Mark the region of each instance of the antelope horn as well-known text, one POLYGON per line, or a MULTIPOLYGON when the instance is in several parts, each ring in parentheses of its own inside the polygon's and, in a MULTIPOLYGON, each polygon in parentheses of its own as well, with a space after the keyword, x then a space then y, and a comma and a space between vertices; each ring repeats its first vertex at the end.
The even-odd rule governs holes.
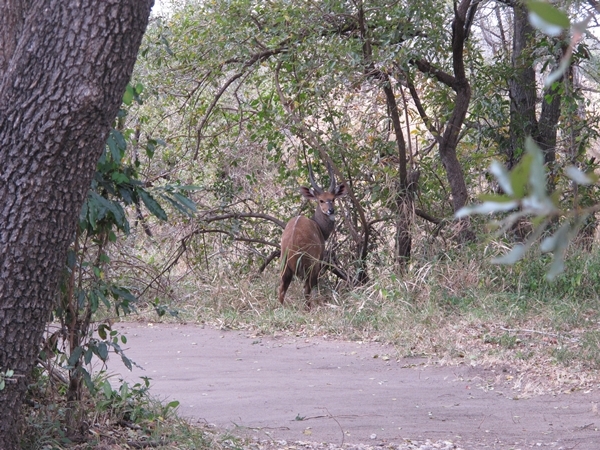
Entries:
POLYGON ((314 178, 314 176, 310 162, 308 163, 309 179, 312 187, 315 192, 319 194, 323 193, 323 191, 317 184, 314 178))
POLYGON ((336 188, 336 184, 335 175, 333 170, 329 162, 327 162, 327 169, 329 174, 330 180, 329 192, 331 193, 335 193, 336 188))

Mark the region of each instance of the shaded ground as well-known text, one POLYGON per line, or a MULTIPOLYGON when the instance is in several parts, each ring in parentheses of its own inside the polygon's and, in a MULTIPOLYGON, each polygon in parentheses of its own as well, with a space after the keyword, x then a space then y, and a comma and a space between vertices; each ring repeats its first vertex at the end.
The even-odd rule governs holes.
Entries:
POLYGON ((115 357, 109 364, 109 371, 122 374, 127 381, 138 381, 140 376, 152 377, 151 390, 159 398, 180 401, 180 414, 263 439, 269 436, 277 440, 375 444, 411 440, 448 440, 465 449, 494 449, 542 448, 587 450, 600 449, 600 419, 597 408, 600 398, 597 392, 548 395, 525 399, 514 399, 515 392, 500 381, 510 378, 510 370, 486 370, 467 366, 441 367, 428 365, 426 360, 387 358, 394 350, 381 345, 289 336, 257 337, 247 332, 225 331, 190 325, 119 324, 115 327, 128 337, 127 355, 144 369, 135 368, 130 374, 115 357))

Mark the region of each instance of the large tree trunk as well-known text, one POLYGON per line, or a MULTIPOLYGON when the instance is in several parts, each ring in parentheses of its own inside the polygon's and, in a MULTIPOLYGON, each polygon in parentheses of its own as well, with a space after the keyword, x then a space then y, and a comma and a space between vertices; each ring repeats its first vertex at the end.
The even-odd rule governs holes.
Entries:
POLYGON ((535 109, 537 96, 536 89, 536 80, 532 53, 534 31, 529 22, 526 7, 521 2, 516 2, 513 8, 514 13, 513 24, 513 40, 512 57, 513 75, 509 81, 510 103, 510 147, 507 151, 507 166, 510 170, 520 159, 524 148, 524 144, 526 136, 537 136, 538 128, 535 109))
POLYGON ((66 251, 74 236, 77 218, 113 120, 121 103, 123 92, 130 77, 153 0, 83 0, 76 2, 53 0, 0 0, 0 209, 0 373, 12 368, 15 376, 0 393, 0 449, 18 449, 18 415, 29 375, 34 365, 45 326, 55 301, 59 276, 65 260, 66 251))
POLYGON ((456 211, 466 205, 468 198, 468 193, 461 164, 458 160, 456 151, 459 140, 459 134, 467 113, 471 97, 471 88, 465 72, 464 59, 464 48, 468 33, 467 14, 471 6, 469 0, 462 0, 455 8, 455 16, 452 25, 452 46, 454 78, 452 87, 456 93, 455 105, 449 120, 444 131, 439 148, 440 158, 446 170, 448 180, 451 190, 454 209, 456 211))
MULTIPOLYGON (((557 126, 561 111, 561 97, 560 90, 551 86, 545 89, 541 96, 542 107, 539 122, 536 115, 536 106, 538 102, 538 95, 536 83, 536 73, 534 67, 534 57, 533 53, 535 32, 528 19, 528 12, 523 2, 516 2, 513 7, 513 40, 512 57, 513 75, 509 81, 510 103, 510 147, 507 151, 507 160, 506 164, 509 169, 518 163, 523 152, 525 139, 530 136, 534 139, 543 151, 545 163, 551 171, 554 165, 557 137, 557 126)), ((557 66, 563 54, 559 54, 557 58, 557 66)))
MULTIPOLYGON (((453 75, 441 70, 425 60, 418 60, 412 61, 421 72, 434 76, 439 81, 452 88, 456 94, 454 106, 441 136, 439 132, 435 130, 420 105, 420 101, 415 90, 409 86, 411 93, 426 124, 438 141, 440 158, 446 172, 448 182, 451 191, 453 208, 455 212, 466 205, 469 197, 462 166, 458 158, 457 149, 460 137, 460 131, 464 123, 470 103, 471 95, 471 88, 465 71, 464 50, 470 32, 470 28, 479 3, 471 0, 454 1, 454 19, 452 23, 452 53, 453 75)), ((475 240, 475 236, 471 229, 469 219, 463 219, 458 225, 458 240, 462 242, 475 240)))
POLYGON ((398 153, 398 191, 396 199, 396 215, 395 260, 403 268, 409 261, 411 256, 412 242, 412 236, 411 231, 414 214, 414 210, 412 192, 409 192, 406 145, 401 127, 401 125, 396 98, 391 83, 391 79, 387 74, 383 74, 385 78, 383 89, 386 96, 386 100, 396 140, 396 144, 398 153))
POLYGON ((364 3, 359 2, 358 21, 361 38, 363 42, 363 54, 365 70, 369 78, 376 79, 381 83, 396 140, 396 144, 398 155, 398 179, 397 183, 398 191, 396 198, 396 214, 395 259, 403 268, 410 259, 412 244, 411 228, 413 220, 413 200, 408 191, 408 178, 406 145, 402 130, 396 98, 392 84, 392 79, 387 72, 375 68, 372 58, 372 48, 367 28, 367 23, 364 11, 364 3))

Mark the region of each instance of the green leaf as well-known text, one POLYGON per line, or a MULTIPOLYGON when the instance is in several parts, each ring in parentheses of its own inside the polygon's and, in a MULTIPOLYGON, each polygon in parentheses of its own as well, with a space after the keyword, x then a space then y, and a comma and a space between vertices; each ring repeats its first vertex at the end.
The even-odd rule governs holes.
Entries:
POLYGON ((111 286, 111 293, 117 298, 125 299, 129 302, 136 302, 137 300, 138 299, 125 288, 116 286, 111 286))
POLYGON ((89 372, 83 368, 81 368, 81 371, 84 382, 90 393, 95 394, 96 392, 96 387, 93 382, 91 378, 91 376, 89 372))
POLYGON ((108 399, 112 398, 113 394, 114 391, 113 391, 112 387, 108 381, 107 379, 102 385, 102 389, 105 396, 108 399))
POLYGON ((79 217, 79 224, 80 228, 84 229, 87 228, 88 222, 88 199, 86 199, 82 206, 79 217))
POLYGON ((137 191, 148 210, 155 216, 161 220, 166 221, 167 219, 167 214, 163 209, 149 193, 143 189, 139 188, 137 191))
POLYGON ((559 67, 547 76, 544 82, 544 87, 547 88, 551 86, 554 82, 559 81, 561 77, 565 74, 570 65, 571 59, 563 57, 561 60, 559 67))
POLYGON ((165 194, 161 194, 161 198, 165 199, 167 201, 175 208, 180 212, 185 215, 189 217, 193 217, 196 210, 195 204, 190 200, 186 197, 181 194, 175 193, 170 196, 165 194))
POLYGON ((121 160, 127 149, 127 143, 124 138, 122 133, 118 130, 112 129, 106 141, 106 145, 114 162, 121 165, 121 160))
POLYGON ((111 178, 115 183, 120 184, 128 183, 130 179, 128 176, 123 173, 119 172, 114 172, 111 174, 111 178))
POLYGON ((91 362, 93 356, 93 352, 91 348, 88 348, 85 353, 84 356, 84 361, 86 365, 89 365, 91 362))
POLYGON ((121 160, 121 151, 118 146, 117 142, 113 134, 113 132, 112 131, 108 138, 106 144, 108 146, 111 156, 113 160, 116 164, 120 164, 121 160))
POLYGON ((134 96, 134 89, 129 83, 126 88, 126 90, 123 96, 123 103, 129 107, 132 103, 134 96))
POLYGON ((75 252, 72 248, 70 248, 67 253, 67 267, 72 270, 75 268, 76 261, 77 256, 75 252))
POLYGON ((517 165, 513 169, 510 173, 511 186, 513 190, 513 194, 515 198, 522 199, 526 195, 528 183, 530 169, 533 158, 531 154, 525 153, 517 165))
POLYGON ((462 218, 474 214, 486 214, 510 211, 518 207, 519 206, 519 202, 515 200, 504 202, 499 202, 487 201, 476 205, 464 207, 457 211, 455 215, 456 218, 462 218))
POLYGON ((155 153, 156 146, 153 143, 149 142, 148 142, 145 148, 146 150, 146 154, 148 157, 148 158, 152 159, 155 153))
POLYGON ((75 367, 75 366, 79 360, 83 352, 83 348, 79 346, 73 350, 68 360, 68 366, 71 368, 75 367))
POLYGON ((195 203, 190 199, 184 195, 177 192, 173 194, 176 200, 186 207, 189 211, 193 213, 197 212, 197 209, 195 203))
POLYGON ((127 148, 127 144, 125 139, 123 135, 119 130, 113 129, 112 131, 111 129, 111 134, 119 150, 124 154, 124 153, 127 148))
POLYGON ((121 358, 124 365, 131 371, 132 369, 132 363, 130 359, 128 358, 123 354, 121 354, 121 358))
POLYGON ((86 202, 86 207, 85 209, 87 213, 87 219, 80 221, 93 229, 96 229, 100 205, 96 202, 95 198, 91 198, 91 191, 86 202))
POLYGON ((106 297, 103 292, 99 291, 97 291, 97 294, 100 299, 107 308, 110 308, 111 306, 110 302, 106 297))
POLYGON ((177 408, 180 404, 180 402, 176 400, 170 402, 165 406, 168 408, 173 409, 177 408))
POLYGON ((481 202, 485 201, 502 203, 511 202, 515 200, 511 197, 507 195, 489 194, 483 194, 477 197, 481 202))
POLYGON ((540 250, 544 253, 552 252, 558 249, 562 245, 561 243, 568 239, 568 235, 570 230, 570 225, 568 221, 563 223, 561 227, 552 235, 544 238, 540 244, 540 250))
POLYGON ((92 313, 92 314, 96 312, 98 308, 99 300, 97 294, 98 293, 94 290, 89 293, 89 299, 90 309, 92 313))
MULTIPOLYGON (((134 195, 130 185, 120 185, 118 188, 119 193, 123 200, 125 201, 126 205, 130 205, 135 202, 134 201, 134 195)), ((130 179, 130 183, 133 183, 134 180, 130 179)))
POLYGON ((511 182, 510 175, 504 166, 504 165, 497 161, 493 161, 490 166, 490 172, 495 177, 503 191, 510 196, 514 195, 514 193, 511 182))
POLYGON ((583 172, 575 166, 568 166, 565 170, 565 174, 572 180, 576 183, 580 185, 588 185, 592 184, 597 181, 598 177, 594 174, 587 174, 583 172))
POLYGON ((522 258, 529 246, 519 243, 514 246, 511 251, 504 255, 493 259, 492 262, 495 264, 511 265, 514 264, 522 258))
POLYGON ((544 157, 539 147, 531 137, 527 137, 525 144, 527 154, 531 155, 531 163, 529 173, 529 183, 532 189, 533 195, 539 199, 546 199, 547 197, 546 188, 547 190, 546 182, 546 178, 544 161, 544 157))
POLYGON ((108 339, 107 338, 107 335, 106 330, 109 328, 108 325, 104 324, 100 324, 97 331, 100 338, 104 340, 108 339))
POLYGON ((177 190, 182 191, 187 191, 192 192, 204 190, 202 186, 194 185, 177 185, 176 188, 177 190))
POLYGON ((86 291, 83 289, 81 289, 77 291, 77 293, 78 307, 81 309, 85 306, 87 298, 86 291))
POLYGON ((570 26, 570 22, 567 15, 550 4, 543 1, 531 0, 527 2, 527 6, 530 12, 529 16, 531 24, 550 36, 559 36, 563 29, 568 29, 570 26))
POLYGON ((108 348, 105 342, 100 342, 97 347, 97 351, 98 355, 104 363, 108 358, 108 348))
POLYGON ((90 196, 93 201, 93 206, 96 206, 98 215, 96 220, 100 220, 104 218, 108 210, 113 214, 115 225, 120 229, 127 233, 129 232, 129 223, 126 218, 125 213, 122 207, 118 202, 110 200, 93 191, 90 191, 90 196))
POLYGON ((565 270, 564 258, 564 254, 559 254, 554 256, 552 263, 545 277, 550 281, 551 281, 557 276, 565 270))

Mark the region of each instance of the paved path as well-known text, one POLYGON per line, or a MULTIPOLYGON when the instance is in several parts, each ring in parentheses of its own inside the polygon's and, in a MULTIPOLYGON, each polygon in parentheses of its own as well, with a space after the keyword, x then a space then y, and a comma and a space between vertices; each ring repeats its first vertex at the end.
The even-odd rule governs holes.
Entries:
POLYGON ((465 449, 495 448, 499 449, 540 448, 590 450, 600 449, 600 418, 597 411, 600 395, 596 392, 513 400, 515 393, 507 387, 497 386, 492 390, 482 388, 488 380, 498 378, 496 373, 466 366, 450 367, 426 366, 423 360, 413 359, 398 361, 385 357, 394 350, 380 345, 285 336, 277 337, 252 337, 249 332, 225 331, 190 325, 135 324, 120 324, 116 327, 128 337, 127 355, 145 369, 135 368, 130 374, 115 357, 109 364, 109 371, 120 373, 129 381, 138 381, 140 376, 152 377, 151 391, 161 399, 181 401, 179 414, 227 428, 236 427, 262 439, 267 434, 276 439, 341 443, 401 442, 405 439, 420 440, 450 440, 465 449))

